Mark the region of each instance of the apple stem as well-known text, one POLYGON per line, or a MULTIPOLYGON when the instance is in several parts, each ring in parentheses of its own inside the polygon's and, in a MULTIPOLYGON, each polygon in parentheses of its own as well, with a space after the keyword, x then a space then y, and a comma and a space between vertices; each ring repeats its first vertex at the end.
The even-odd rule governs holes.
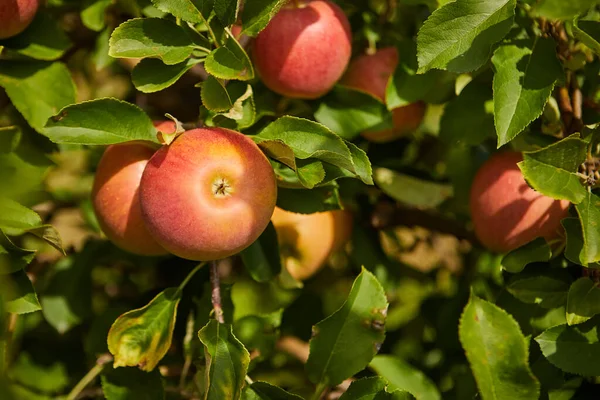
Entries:
POLYGON ((210 278, 212 289, 212 294, 211 298, 215 316, 215 319, 221 324, 225 323, 223 311, 221 303, 220 278, 219 277, 218 266, 219 260, 210 262, 210 278))

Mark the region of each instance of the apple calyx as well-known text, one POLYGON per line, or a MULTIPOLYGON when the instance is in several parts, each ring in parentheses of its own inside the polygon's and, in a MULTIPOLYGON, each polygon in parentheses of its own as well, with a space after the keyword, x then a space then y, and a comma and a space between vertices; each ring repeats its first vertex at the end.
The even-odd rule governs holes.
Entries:
POLYGON ((185 132, 185 130, 181 122, 170 114, 166 113, 165 116, 170 119, 175 123, 175 131, 172 133, 167 133, 157 130, 157 138, 162 145, 169 145, 180 135, 185 132))

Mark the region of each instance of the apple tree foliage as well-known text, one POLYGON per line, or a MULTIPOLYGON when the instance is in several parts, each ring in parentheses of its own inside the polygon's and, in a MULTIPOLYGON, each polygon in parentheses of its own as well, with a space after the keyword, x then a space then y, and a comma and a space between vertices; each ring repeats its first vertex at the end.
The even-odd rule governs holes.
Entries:
POLYGON ((25 32, 0 42, 0 398, 5 399, 310 399, 589 399, 600 397, 600 198, 595 189, 600 177, 600 0, 338 0, 352 25, 354 55, 383 46, 397 46, 401 61, 387 84, 385 102, 340 85, 322 98, 308 101, 283 98, 264 87, 252 64, 252 42, 286 0, 47 0, 25 32), (297 282, 282 268, 276 236, 272 226, 243 254, 220 262, 220 311, 213 310, 209 267, 174 257, 139 257, 124 252, 103 238, 91 207, 90 193, 96 165, 106 145, 135 140, 162 141, 151 122, 168 114, 187 126, 222 126, 249 134, 270 159, 279 181, 278 207, 306 214, 346 207, 354 212, 352 242, 332 257, 324 269, 304 283, 297 282), (562 221, 566 236, 556 245, 539 238, 507 254, 493 254, 481 247, 472 232, 468 207, 469 186, 478 167, 500 147, 525 152, 519 167, 532 188, 547 196, 572 202, 569 217, 562 221), (418 130, 388 144, 369 143, 359 133, 390 122, 391 109, 417 101, 427 103, 426 117, 418 130), (232 35, 233 24, 242 21, 242 36, 232 35))

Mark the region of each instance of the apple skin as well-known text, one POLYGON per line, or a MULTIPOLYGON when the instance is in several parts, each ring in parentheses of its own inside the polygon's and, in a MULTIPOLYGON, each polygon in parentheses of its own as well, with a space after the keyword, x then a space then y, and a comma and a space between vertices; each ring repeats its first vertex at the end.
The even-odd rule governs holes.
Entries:
MULTIPOLYGON (((351 62, 349 67, 341 82, 345 86, 368 93, 384 102, 387 83, 397 67, 399 60, 398 50, 394 47, 388 47, 377 50, 374 54, 364 54, 359 56, 351 62)), ((374 142, 389 142, 417 129, 421 123, 425 114, 426 105, 421 101, 392 109, 393 129, 362 132, 363 137, 374 142)))
POLYGON ((169 145, 158 150, 146 166, 141 180, 140 193, 142 213, 151 234, 165 249, 182 258, 200 261, 216 260, 236 254, 254 242, 267 227, 275 206, 277 195, 276 178, 269 161, 252 140, 239 132, 221 128, 202 128, 187 131, 180 135, 169 145))
POLYGON ((523 159, 521 153, 512 151, 498 152, 484 163, 475 176, 470 193, 470 209, 476 235, 482 244, 490 250, 499 253, 505 253, 515 249, 539 237, 544 237, 547 241, 560 237, 561 228, 560 220, 567 216, 570 202, 565 200, 556 200, 538 193, 528 186, 517 164, 523 159))
MULTIPOLYGON (((97 167, 92 193, 92 204, 101 227, 108 239, 121 248, 135 254, 151 256, 167 254, 166 250, 155 241, 147 229, 141 211, 139 196, 139 188, 142 175, 147 163, 156 151, 156 147, 151 142, 133 141, 108 146, 103 155, 97 167)), ((153 123, 158 129, 173 133, 175 126, 173 121, 158 121, 153 123)))
POLYGON ((36 15, 39 5, 39 0, 0 0, 0 39, 4 39, 15 36, 24 31, 30 24, 36 15))
POLYGON ((347 211, 338 210, 309 214, 299 214, 276 208, 272 217, 272 221, 276 229, 283 263, 291 275, 297 280, 303 281, 309 278, 319 271, 332 253, 340 249, 350 238, 352 230, 352 214, 347 211))
POLYGON ((351 56, 351 34, 349 22, 342 10, 334 3, 324 0, 314 0, 308 2, 304 2, 297 8, 291 4, 282 8, 269 23, 265 29, 259 33, 254 42, 253 55, 256 68, 266 86, 277 93, 291 98, 312 99, 320 97, 329 91, 341 77, 347 66, 351 56))

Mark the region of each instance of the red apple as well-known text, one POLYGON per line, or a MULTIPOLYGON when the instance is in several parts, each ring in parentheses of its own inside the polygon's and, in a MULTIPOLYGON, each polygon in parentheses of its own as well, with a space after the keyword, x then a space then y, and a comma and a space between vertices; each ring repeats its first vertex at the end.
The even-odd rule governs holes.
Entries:
POLYGON ((239 132, 221 128, 202 128, 188 131, 176 138, 171 144, 160 149, 150 160, 143 173, 140 188, 140 196, 142 211, 147 226, 152 235, 165 249, 182 258, 201 261, 221 259, 237 253, 255 241, 267 226, 275 206, 277 191, 275 176, 269 161, 252 140, 239 132))
MULTIPOLYGON (((142 174, 146 165, 156 150, 156 146, 148 142, 134 141, 109 146, 104 153, 98 165, 92 192, 92 203, 101 228, 108 238, 119 247, 136 254, 145 255, 159 255, 168 253, 153 238, 148 231, 142 216, 139 198, 139 187, 142 174)), ((173 121, 158 121, 153 124, 160 130, 174 132, 175 126, 173 121)))
POLYGON ((31 23, 35 16, 39 6, 39 0, 0 0, 0 39, 5 39, 17 35, 26 29, 31 23))
POLYGON ((521 153, 510 151, 496 153, 479 169, 473 182, 470 194, 470 209, 476 235, 482 244, 490 250, 501 253, 505 253, 515 249, 539 237, 543 237, 549 240, 555 239, 560 235, 561 219, 567 216, 570 203, 564 200, 560 201, 543 195, 535 191, 528 186, 517 165, 522 159, 521 153))
MULTIPOLYGON (((386 87, 399 62, 398 50, 394 47, 378 49, 374 54, 363 54, 352 61, 342 80, 343 85, 368 93, 385 103, 386 87)), ((422 121, 425 113, 425 104, 419 101, 392 110, 393 129, 363 132, 363 136, 372 142, 386 142, 394 140, 418 128, 422 121)))
POLYGON ((298 280, 306 280, 320 270, 332 253, 340 249, 350 238, 352 230, 352 214, 346 211, 337 210, 310 214, 297 214, 276 208, 271 219, 277 232, 283 264, 294 278, 298 280))
POLYGON ((279 94, 293 98, 310 99, 318 98, 330 90, 342 75, 348 64, 351 54, 351 34, 349 21, 338 5, 326 0, 314 0, 312 1, 300 1, 300 6, 295 6, 293 2, 283 7, 257 37, 254 43, 253 55, 256 68, 266 86, 279 94))

